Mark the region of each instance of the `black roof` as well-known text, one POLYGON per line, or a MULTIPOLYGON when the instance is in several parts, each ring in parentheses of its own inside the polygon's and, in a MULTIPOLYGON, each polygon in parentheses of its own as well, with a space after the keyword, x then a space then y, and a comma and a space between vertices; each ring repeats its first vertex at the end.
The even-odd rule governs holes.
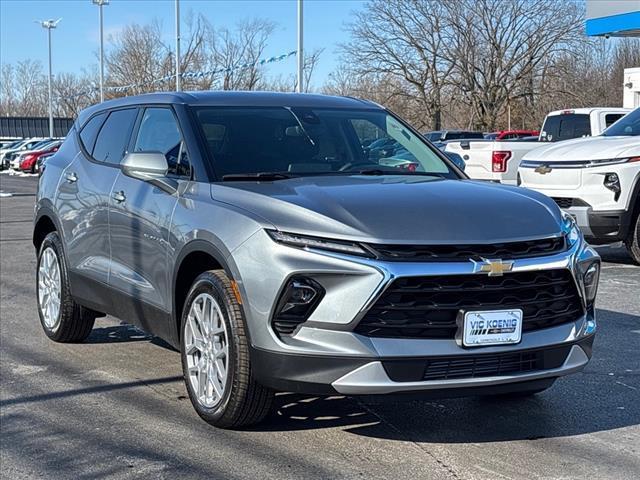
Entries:
POLYGON ((355 98, 317 94, 254 91, 199 91, 195 92, 166 92, 152 93, 126 97, 107 101, 88 108, 79 114, 80 123, 84 123, 87 117, 95 112, 108 108, 113 108, 122 106, 146 104, 174 104, 178 103, 190 105, 213 106, 241 106, 264 107, 282 106, 316 108, 363 108, 380 109, 380 106, 372 102, 355 98))

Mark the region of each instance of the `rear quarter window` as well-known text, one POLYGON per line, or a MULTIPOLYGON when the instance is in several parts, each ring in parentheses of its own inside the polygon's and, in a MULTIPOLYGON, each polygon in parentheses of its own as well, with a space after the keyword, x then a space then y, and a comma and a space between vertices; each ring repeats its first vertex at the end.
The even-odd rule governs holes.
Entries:
POLYGON ((84 148, 89 154, 93 154, 93 149, 99 132, 102 125, 106 117, 106 113, 100 113, 89 120, 85 125, 80 132, 80 139, 84 148))

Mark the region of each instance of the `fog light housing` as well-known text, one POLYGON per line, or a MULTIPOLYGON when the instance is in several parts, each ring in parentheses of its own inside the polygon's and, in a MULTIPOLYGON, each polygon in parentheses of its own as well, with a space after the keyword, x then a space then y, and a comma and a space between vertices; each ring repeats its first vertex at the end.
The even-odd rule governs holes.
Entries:
POLYGON ((272 321, 272 325, 275 332, 279 335, 291 335, 301 323, 304 323, 311 315, 321 300, 325 293, 324 288, 316 281, 307 277, 299 276, 294 276, 289 279, 285 285, 279 298, 272 321))
POLYGON ((621 187, 619 178, 617 173, 606 173, 604 177, 603 183, 606 188, 614 192, 614 200, 617 201, 620 195, 621 191, 621 187))
POLYGON ((588 306, 592 306, 594 302, 596 297, 599 279, 600 267, 600 262, 594 262, 589 264, 584 272, 583 277, 583 283, 585 295, 585 299, 588 306))

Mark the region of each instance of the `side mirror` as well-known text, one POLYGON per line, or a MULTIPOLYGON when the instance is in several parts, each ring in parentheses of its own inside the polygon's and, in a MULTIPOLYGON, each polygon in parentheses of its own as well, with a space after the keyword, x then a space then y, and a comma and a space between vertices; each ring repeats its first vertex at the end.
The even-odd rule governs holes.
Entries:
POLYGON ((168 164, 165 156, 159 152, 134 152, 126 155, 121 164, 122 170, 125 175, 145 181, 161 178, 166 176, 168 169, 168 164))
POLYGON ((166 192, 172 195, 177 191, 178 183, 175 179, 167 178, 168 164, 165 155, 159 152, 134 152, 126 155, 121 163, 123 174, 133 178, 148 182, 166 192))

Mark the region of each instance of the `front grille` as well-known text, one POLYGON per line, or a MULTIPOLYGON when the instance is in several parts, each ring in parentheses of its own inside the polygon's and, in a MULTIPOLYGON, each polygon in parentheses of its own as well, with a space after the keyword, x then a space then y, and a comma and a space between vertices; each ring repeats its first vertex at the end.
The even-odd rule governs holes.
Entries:
POLYGON ((474 354, 468 353, 456 356, 418 359, 396 360, 383 361, 383 367, 391 380, 400 382, 405 381, 427 381, 511 375, 515 374, 559 368, 565 362, 572 345, 564 346, 515 352, 508 352, 493 354, 474 354))
POLYGON ((507 259, 528 258, 549 255, 566 250, 565 236, 551 238, 524 241, 489 244, 445 245, 373 245, 369 246, 383 259, 393 261, 466 261, 472 258, 494 258, 507 259))
POLYGON ((559 207, 564 209, 569 208, 571 208, 573 204, 573 198, 569 198, 553 197, 552 199, 554 200, 559 207))
POLYGON ((509 273, 502 276, 490 277, 484 274, 410 277, 396 279, 367 312, 356 327, 355 332, 372 337, 392 337, 437 339, 454 338, 457 329, 456 318, 461 310, 476 310, 519 309, 523 310, 523 332, 546 328, 577 320, 583 313, 582 305, 572 274, 566 269, 509 273))

